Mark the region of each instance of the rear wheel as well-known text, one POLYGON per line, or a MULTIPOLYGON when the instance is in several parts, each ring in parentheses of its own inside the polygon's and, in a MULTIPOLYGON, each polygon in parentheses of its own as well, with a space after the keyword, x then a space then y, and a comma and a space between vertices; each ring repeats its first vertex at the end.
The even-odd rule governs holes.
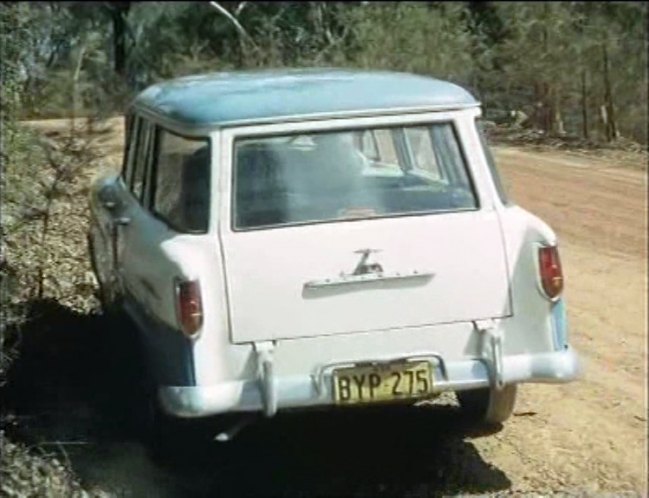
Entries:
POLYGON ((489 388, 464 391, 458 391, 456 394, 461 408, 464 413, 473 420, 491 425, 501 423, 507 420, 511 415, 515 405, 517 390, 516 384, 505 385, 501 390, 489 388))

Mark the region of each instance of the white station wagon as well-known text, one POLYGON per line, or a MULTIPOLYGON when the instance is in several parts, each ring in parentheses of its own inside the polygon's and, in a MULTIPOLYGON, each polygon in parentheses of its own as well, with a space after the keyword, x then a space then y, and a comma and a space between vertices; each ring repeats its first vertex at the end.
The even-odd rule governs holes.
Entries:
POLYGON ((568 341, 562 274, 555 233, 541 220, 508 201, 479 127, 480 105, 468 92, 453 84, 421 76, 387 72, 335 70, 290 70, 211 74, 183 78, 149 87, 136 98, 127 115, 124 170, 96 181, 91 192, 90 249, 104 305, 124 310, 135 323, 143 339, 161 413, 180 419, 255 412, 271 416, 284 409, 415 401, 455 391, 462 409, 483 423, 501 423, 512 413, 518 382, 568 382, 579 376, 579 362, 568 341))

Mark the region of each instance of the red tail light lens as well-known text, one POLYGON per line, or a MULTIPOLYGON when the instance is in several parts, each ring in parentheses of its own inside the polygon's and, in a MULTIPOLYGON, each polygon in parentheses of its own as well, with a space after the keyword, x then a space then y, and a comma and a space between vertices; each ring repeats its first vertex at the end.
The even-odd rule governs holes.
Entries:
POLYGON ((539 267, 541 283, 545 293, 550 299, 554 299, 560 295, 563 289, 564 281, 558 250, 557 246, 550 246, 539 248, 539 267))
POLYGON ((182 332, 189 337, 194 337, 202 326, 203 320, 203 316, 200 286, 198 281, 178 281, 176 284, 177 314, 178 321, 182 332))

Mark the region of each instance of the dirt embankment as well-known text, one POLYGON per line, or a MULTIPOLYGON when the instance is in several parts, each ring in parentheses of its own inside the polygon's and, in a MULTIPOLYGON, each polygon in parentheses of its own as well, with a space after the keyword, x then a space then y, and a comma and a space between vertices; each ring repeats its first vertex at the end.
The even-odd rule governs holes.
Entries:
MULTIPOLYGON (((500 432, 488 436, 473 434, 457 426, 453 407, 413 414, 396 411, 388 414, 287 416, 250 428, 224 458, 222 449, 195 455, 193 461, 162 469, 150 460, 136 436, 122 427, 123 400, 113 388, 130 383, 128 364, 102 355, 92 335, 108 328, 100 317, 63 316, 48 322, 49 337, 61 337, 77 344, 71 357, 33 356, 16 378, 41 385, 23 411, 37 440, 56 440, 66 449, 65 457, 86 486, 118 496, 414 496, 521 493, 593 495, 605 494, 647 496, 647 370, 647 169, 641 156, 610 152, 582 154, 506 146, 495 148, 495 154, 512 199, 546 221, 558 232, 567 285, 566 291, 572 343, 581 355, 585 369, 582 381, 566 385, 522 385, 515 414, 500 432), (66 375, 42 380, 42 365, 55 373, 66 362, 66 375), (61 403, 61 393, 73 392, 72 402, 61 403), (110 377, 110 369, 121 372, 119 382, 110 377), (88 357, 82 362, 73 362, 83 352, 88 357), (76 381, 82 388, 68 389, 76 381)), ((89 179, 100 169, 118 167, 121 157, 121 120, 112 121, 113 129, 96 140, 108 159, 87 169, 89 179)), ((45 122, 36 125, 51 131, 57 123, 45 122)))

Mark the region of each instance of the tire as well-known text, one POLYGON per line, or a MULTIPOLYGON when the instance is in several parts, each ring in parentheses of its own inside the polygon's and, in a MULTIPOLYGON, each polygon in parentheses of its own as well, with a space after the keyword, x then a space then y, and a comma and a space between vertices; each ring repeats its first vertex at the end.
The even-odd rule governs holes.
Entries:
POLYGON ((500 424, 509 419, 513 412, 515 404, 517 392, 517 388, 516 384, 505 385, 502 390, 488 388, 456 392, 457 397, 462 411, 470 418, 475 421, 490 425, 500 424))

